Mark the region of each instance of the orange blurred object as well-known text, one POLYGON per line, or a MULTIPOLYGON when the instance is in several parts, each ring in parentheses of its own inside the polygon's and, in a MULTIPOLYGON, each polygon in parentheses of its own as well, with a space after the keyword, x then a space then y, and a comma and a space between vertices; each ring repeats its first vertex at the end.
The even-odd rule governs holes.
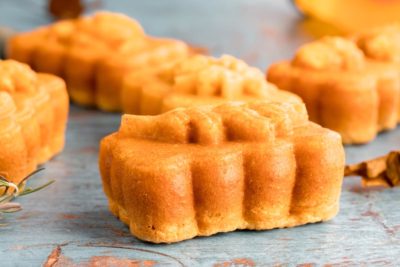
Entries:
POLYGON ((308 21, 307 27, 311 25, 311 31, 321 36, 321 32, 331 33, 332 29, 337 29, 344 33, 349 33, 366 29, 371 27, 380 26, 395 22, 400 22, 400 0, 323 0, 293 0, 297 7, 305 14, 310 17, 312 22, 308 21))
POLYGON ((38 165, 44 163, 63 150, 65 139, 65 133, 67 121, 69 105, 65 82, 61 79, 52 75, 34 72, 29 66, 13 60, 0 60, 0 145, 1 149, 0 158, 0 167, 1 173, 8 181, 18 184, 26 177, 36 169, 38 165))
POLYGON ((161 38, 156 38, 146 35, 141 26, 138 22, 122 14, 107 12, 98 12, 89 17, 80 17, 76 19, 65 20, 28 32, 16 34, 8 40, 6 55, 10 58, 30 65, 37 71, 56 75, 61 77, 66 81, 70 97, 74 102, 84 106, 96 106, 103 110, 110 111, 117 111, 121 109, 121 103, 120 95, 123 79, 126 75, 138 70, 148 68, 154 68, 177 61, 190 55, 192 51, 183 41, 161 38))

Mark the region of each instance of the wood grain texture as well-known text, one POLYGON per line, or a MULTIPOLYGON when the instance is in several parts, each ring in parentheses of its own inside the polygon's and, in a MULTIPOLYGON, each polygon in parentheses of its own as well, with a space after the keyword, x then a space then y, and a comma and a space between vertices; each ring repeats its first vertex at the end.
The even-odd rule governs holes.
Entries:
MULTIPOLYGON (((112 264, 143 266, 334 266, 399 266, 400 238, 400 189, 396 188, 383 191, 361 189, 358 178, 345 180, 341 201, 341 213, 330 222, 294 228, 260 232, 241 231, 204 238, 199 238, 171 245, 153 245, 141 242, 130 235, 128 229, 109 213, 102 189, 97 164, 98 142, 105 135, 116 130, 120 121, 120 115, 82 109, 72 106, 67 137, 67 146, 64 153, 45 165, 46 169, 42 176, 32 180, 31 185, 40 184, 50 179, 57 179, 56 183, 43 191, 20 200, 24 208, 22 212, 8 216, 4 222, 9 224, 0 228, 1 242, 0 248, 1 266, 40 266, 46 262, 51 254, 57 260, 54 266, 112 264)), ((298 45, 309 39, 296 25, 298 17, 288 1, 256 0, 208 1, 115 1, 107 0, 104 6, 111 10, 125 12, 141 21, 150 34, 180 38, 202 47, 208 47, 213 54, 230 53, 264 69, 269 64, 279 59, 290 57, 298 45)), ((45 1, 33 0, 24 0, 23 9, 20 1, 0 1, 0 24, 20 30, 26 30, 49 21, 42 9, 45 1)), ((371 145, 346 147, 347 163, 353 163, 381 155, 400 146, 400 129, 380 135, 371 145)))

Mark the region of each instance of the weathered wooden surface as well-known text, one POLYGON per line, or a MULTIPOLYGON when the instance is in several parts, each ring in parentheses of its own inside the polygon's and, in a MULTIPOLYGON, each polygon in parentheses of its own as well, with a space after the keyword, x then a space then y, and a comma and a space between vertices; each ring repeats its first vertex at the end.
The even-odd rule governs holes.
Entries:
MULTIPOLYGON (((213 266, 274 266, 358 266, 362 265, 385 266, 400 266, 400 189, 378 190, 364 190, 359 185, 359 180, 350 178, 344 183, 340 214, 330 222, 294 228, 260 232, 242 231, 205 238, 198 238, 173 245, 154 245, 141 242, 131 236, 127 228, 109 213, 106 200, 102 191, 97 165, 98 142, 105 135, 115 130, 119 124, 120 116, 72 106, 67 137, 67 146, 63 154, 46 164, 46 171, 31 184, 39 184, 50 179, 58 181, 43 192, 20 199, 24 209, 21 213, 8 216, 3 222, 9 224, 0 228, 0 266, 40 266, 48 259, 58 260, 58 266, 81 264, 103 266, 107 262, 123 266, 130 264, 141 266, 213 266)), ((176 37, 210 49, 213 54, 230 53, 264 69, 270 62, 290 56, 296 46, 310 38, 297 27, 298 16, 288 1, 177 1, 110 1, 105 1, 106 8, 116 11, 122 11, 137 18, 150 34, 176 37)), ((8 1, 0 0, 0 23, 23 31, 49 21, 42 8, 45 1, 31 0, 8 1)), ((400 148, 400 129, 379 136, 377 140, 369 145, 346 148, 348 162, 356 162, 383 154, 390 150, 400 148)))

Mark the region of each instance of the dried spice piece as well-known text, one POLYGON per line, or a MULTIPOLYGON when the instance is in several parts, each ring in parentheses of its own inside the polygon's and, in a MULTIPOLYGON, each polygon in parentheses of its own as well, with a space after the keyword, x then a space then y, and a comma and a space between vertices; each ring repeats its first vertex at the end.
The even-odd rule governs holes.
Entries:
POLYGON ((351 165, 347 165, 345 168, 345 176, 361 176, 363 185, 367 187, 372 186, 379 186, 392 187, 400 185, 400 151, 393 151, 388 154, 374 159, 351 165))
POLYGON ((210 55, 209 54, 209 50, 205 47, 198 46, 196 45, 188 44, 189 47, 191 52, 194 54, 210 55))
POLYGON ((5 58, 5 52, 6 42, 8 38, 15 34, 15 30, 12 29, 7 27, 0 26, 0 59, 5 58))
POLYGON ((35 171, 30 174, 17 184, 11 182, 4 176, 0 174, 0 218, 3 213, 9 213, 18 211, 22 209, 20 204, 16 203, 10 203, 15 197, 27 195, 38 191, 48 186, 54 182, 54 180, 50 181, 43 185, 36 188, 25 187, 26 181, 33 176, 44 169, 42 168, 35 171))
POLYGON ((99 0, 95 0, 84 5, 81 0, 49 0, 48 7, 49 12, 57 19, 67 19, 76 18, 79 16, 86 10, 86 11, 92 9, 97 9, 101 7, 101 1, 99 0))
POLYGON ((60 19, 76 18, 77 17, 83 12, 84 8, 84 7, 80 0, 50 0, 48 5, 49 11, 55 18, 60 19))

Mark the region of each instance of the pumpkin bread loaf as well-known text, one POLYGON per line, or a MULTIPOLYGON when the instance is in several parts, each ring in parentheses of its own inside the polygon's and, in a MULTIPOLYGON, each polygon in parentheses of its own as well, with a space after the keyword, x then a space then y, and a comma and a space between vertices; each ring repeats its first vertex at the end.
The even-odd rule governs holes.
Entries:
POLYGON ((37 71, 54 74, 63 78, 66 82, 71 99, 78 104, 86 106, 95 106, 107 111, 120 111, 120 94, 122 80, 126 73, 140 69, 153 68, 168 62, 172 62, 186 56, 190 53, 188 46, 182 42, 176 40, 155 38, 147 36, 137 22, 123 15, 106 12, 100 12, 90 17, 83 17, 71 20, 64 20, 33 31, 16 35, 9 40, 7 47, 7 56, 30 65, 37 71))
POLYGON ((367 59, 363 53, 354 43, 349 40, 338 37, 327 37, 305 45, 298 50, 293 60, 280 62, 272 65, 267 72, 267 79, 282 89, 287 90, 301 96, 306 105, 311 120, 323 126, 339 132, 342 136, 343 142, 347 144, 356 143, 365 143, 373 140, 379 131, 392 129, 396 126, 399 119, 398 115, 400 94, 399 79, 398 71, 392 65, 367 59))
POLYGON ((167 243, 239 229, 261 230, 294 226, 331 219, 338 211, 344 164, 344 153, 340 135, 308 121, 305 105, 300 102, 283 102, 253 101, 245 103, 230 102, 219 105, 180 108, 155 116, 123 115, 120 130, 104 138, 101 142, 99 164, 104 188, 112 213, 129 226, 132 234, 140 239, 156 243, 167 243))
POLYGON ((61 79, 52 75, 36 73, 31 70, 27 65, 11 60, 0 61, 0 145, 2 152, 0 155, 0 174, 12 182, 16 183, 20 182, 23 178, 36 169, 37 165, 43 163, 61 151, 64 147, 65 133, 68 111, 68 97, 65 84, 61 79))
POLYGON ((180 107, 223 103, 227 101, 248 101, 264 99, 271 101, 276 101, 281 100, 288 101, 301 102, 301 99, 293 94, 278 89, 273 85, 266 82, 263 73, 257 69, 249 66, 244 62, 231 56, 227 55, 217 58, 201 55, 194 55, 173 64, 165 65, 156 69, 149 69, 134 73, 125 77, 123 84, 121 98, 123 113, 135 114, 152 115, 157 114, 180 107))

